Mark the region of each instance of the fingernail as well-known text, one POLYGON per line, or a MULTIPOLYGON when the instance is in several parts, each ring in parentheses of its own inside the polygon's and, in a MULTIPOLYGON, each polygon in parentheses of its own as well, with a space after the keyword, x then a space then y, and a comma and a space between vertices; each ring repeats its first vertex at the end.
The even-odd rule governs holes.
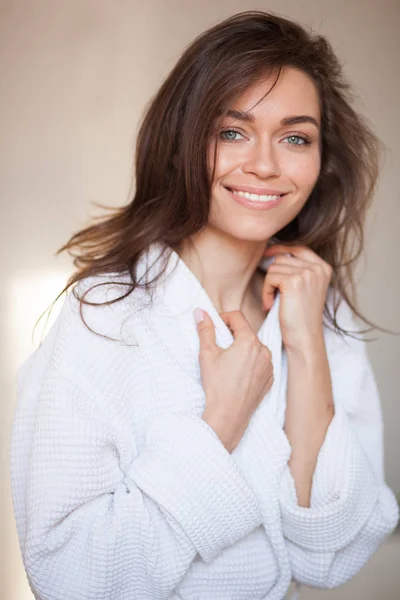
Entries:
POLYGON ((197 325, 198 324, 204 319, 204 314, 202 309, 198 307, 196 307, 193 312, 194 319, 197 325))
POLYGON ((264 266, 267 268, 275 261, 276 257, 277 256, 268 257, 268 256, 264 258, 264 266))

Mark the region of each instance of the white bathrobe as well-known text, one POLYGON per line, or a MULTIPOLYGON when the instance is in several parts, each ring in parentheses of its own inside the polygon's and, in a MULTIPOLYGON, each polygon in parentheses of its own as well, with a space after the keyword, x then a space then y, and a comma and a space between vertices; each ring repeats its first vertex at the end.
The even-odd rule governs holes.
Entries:
MULTIPOLYGON (((288 466, 291 448, 283 429, 285 416, 287 365, 279 324, 279 293, 257 336, 272 351, 274 382, 253 416, 239 444, 230 455, 212 429, 202 419, 205 403, 198 360, 199 340, 191 310, 197 305, 208 311, 215 325, 217 345, 227 349, 234 339, 198 280, 175 252, 171 253, 166 276, 158 283, 152 300, 139 288, 123 300, 105 307, 83 307, 84 317, 92 329, 117 340, 111 341, 88 330, 80 319, 78 300, 69 292, 56 321, 40 347, 25 361, 18 374, 18 401, 14 417, 10 455, 12 491, 20 547, 30 584, 38 600, 247 600, 284 598, 292 579, 316 587, 338 586, 356 574, 396 525, 399 515, 395 497, 384 481, 381 408, 378 391, 363 342, 341 338, 326 328, 325 336, 333 384, 335 414, 320 450, 314 475, 310 508, 298 507, 293 479, 288 466)), ((127 275, 89 278, 77 285, 80 292, 101 281, 119 281, 119 285, 100 286, 87 297, 95 303, 122 295, 127 275)), ((138 277, 151 265, 150 278, 157 273, 162 261, 154 262, 163 246, 154 243, 138 262, 138 277)), ((349 308, 342 302, 338 320, 345 327, 356 329, 349 308)))

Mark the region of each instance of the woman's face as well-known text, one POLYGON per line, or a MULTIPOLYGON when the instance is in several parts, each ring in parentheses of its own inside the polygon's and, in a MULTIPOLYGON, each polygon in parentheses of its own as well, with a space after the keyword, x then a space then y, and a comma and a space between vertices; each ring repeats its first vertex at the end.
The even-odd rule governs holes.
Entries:
POLYGON ((212 188, 211 206, 208 225, 242 241, 265 241, 294 219, 306 202, 318 178, 320 167, 320 155, 319 138, 321 117, 317 90, 309 76, 297 69, 289 67, 282 70, 280 78, 272 90, 258 105, 252 108, 273 84, 275 77, 256 83, 228 106, 231 111, 240 111, 249 115, 251 120, 235 113, 226 117, 209 147, 209 165, 212 165, 214 147, 217 142, 216 172, 212 188), (250 200, 251 204, 244 205, 249 199, 233 192, 240 190, 268 196, 255 205, 253 196, 250 200), (297 122, 284 124, 284 119, 297 117, 297 122), (275 198, 279 194, 284 194, 279 198, 275 198))

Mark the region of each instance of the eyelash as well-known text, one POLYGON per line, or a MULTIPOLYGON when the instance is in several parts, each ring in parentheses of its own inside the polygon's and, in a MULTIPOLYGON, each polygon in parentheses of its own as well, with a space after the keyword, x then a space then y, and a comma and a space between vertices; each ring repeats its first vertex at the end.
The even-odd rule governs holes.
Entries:
MULTIPOLYGON (((292 137, 296 137, 303 140, 303 144, 290 144, 288 145, 297 146, 301 146, 310 144, 311 142, 310 138, 309 138, 303 134, 303 135, 296 134, 292 134, 283 139, 286 139, 292 137)), ((228 132, 232 132, 232 131, 241 135, 243 134, 239 131, 233 128, 229 128, 221 131, 220 136, 224 133, 228 132)), ((236 140, 231 140, 224 138, 220 138, 224 140, 224 141, 233 142, 238 141, 236 140)))

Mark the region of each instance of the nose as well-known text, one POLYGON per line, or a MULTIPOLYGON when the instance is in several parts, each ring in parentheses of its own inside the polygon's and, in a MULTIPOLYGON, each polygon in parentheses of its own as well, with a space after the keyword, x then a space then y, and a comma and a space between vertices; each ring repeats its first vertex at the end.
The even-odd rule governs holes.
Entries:
POLYGON ((276 151, 270 139, 258 139, 248 151, 247 157, 242 166, 244 172, 256 174, 259 178, 266 178, 274 176, 279 176, 281 171, 276 151))

